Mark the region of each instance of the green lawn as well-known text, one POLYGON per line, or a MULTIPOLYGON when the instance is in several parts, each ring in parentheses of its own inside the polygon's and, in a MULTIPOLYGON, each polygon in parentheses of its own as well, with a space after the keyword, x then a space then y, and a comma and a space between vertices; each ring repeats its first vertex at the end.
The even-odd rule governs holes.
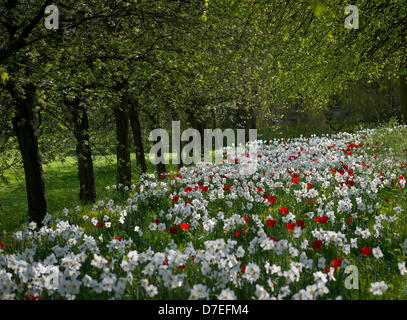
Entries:
MULTIPOLYGON (((72 208, 80 204, 79 199, 79 181, 77 175, 77 163, 75 157, 67 157, 64 162, 56 161, 43 166, 48 210, 51 214, 64 208, 72 208)), ((6 174, 9 184, 0 183, 0 233, 4 230, 13 231, 17 229, 24 223, 28 221, 26 190, 23 170, 18 174, 23 178, 18 178, 10 172, 6 174)), ((97 199, 103 199, 106 195, 105 186, 115 184, 116 178, 116 156, 94 156, 94 168, 97 199)), ((138 179, 139 174, 136 165, 135 153, 131 153, 132 173, 132 181, 135 183, 138 179)), ((154 172, 155 169, 152 163, 147 161, 149 172, 154 172)), ((174 165, 168 165, 168 168, 174 168, 174 165)))

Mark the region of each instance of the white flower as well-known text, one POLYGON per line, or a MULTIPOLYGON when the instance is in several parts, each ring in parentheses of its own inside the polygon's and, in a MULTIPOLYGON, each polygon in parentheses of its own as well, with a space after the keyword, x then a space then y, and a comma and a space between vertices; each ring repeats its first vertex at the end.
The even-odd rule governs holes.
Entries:
POLYGON ((42 221, 43 224, 45 225, 49 224, 48 223, 51 219, 51 214, 50 216, 47 212, 43 220, 42 221))
POLYGON ((113 288, 113 286, 116 280, 115 277, 111 276, 106 276, 102 281, 102 288, 104 291, 111 292, 113 288))
POLYGON ((324 273, 320 271, 318 271, 313 274, 314 278, 315 283, 316 282, 320 282, 325 283, 327 282, 327 275, 324 273))
POLYGON ((151 297, 153 297, 158 294, 157 286, 156 288, 154 285, 150 285, 146 287, 147 294, 151 297))
POLYGON ((256 297, 260 300, 268 300, 270 299, 270 295, 269 294, 264 288, 265 287, 259 286, 261 285, 256 284, 256 289, 255 293, 256 297))
POLYGON ((383 254, 381 250, 380 251, 380 247, 376 247, 378 248, 373 248, 372 251, 373 256, 377 259, 381 258, 382 256, 383 258, 383 254))
POLYGON ((92 279, 89 275, 86 274, 83 278, 82 280, 85 287, 92 287, 94 286, 96 281, 92 279))
POLYGON ((398 263, 398 267, 400 271, 400 274, 404 276, 405 275, 407 274, 406 263, 404 262, 400 263, 402 262, 398 263))
POLYGON ((181 287, 183 285, 183 281, 184 275, 181 274, 179 275, 174 276, 171 282, 171 289, 175 289, 181 287))
POLYGON ((278 276, 281 272, 281 266, 273 265, 269 268, 271 274, 278 274, 278 276))
POLYGON ((239 258, 244 257, 245 253, 245 251, 242 246, 239 246, 236 252, 236 256, 239 258))
POLYGON ((251 283, 255 282, 260 276, 260 269, 257 265, 253 263, 249 263, 246 267, 245 273, 244 273, 243 277, 245 278, 251 283))
POLYGON ((379 282, 371 283, 371 285, 370 292, 374 295, 382 295, 387 291, 388 287, 384 281, 379 282))
POLYGON ((208 290, 206 286, 201 284, 195 284, 191 290, 189 298, 191 300, 195 300, 204 298, 208 298, 208 290))
POLYGON ((235 300, 237 299, 236 296, 232 290, 228 289, 223 289, 219 295, 218 294, 218 299, 221 300, 235 300))
POLYGON ((392 209, 398 214, 401 213, 402 209, 401 206, 398 206, 392 209))
POLYGON ((35 230, 37 226, 36 222, 30 222, 28 225, 29 229, 33 231, 35 230))
POLYGON ((404 241, 402 249, 405 254, 407 254, 407 237, 404 241))
POLYGON ((69 285, 68 290, 71 294, 75 294, 73 295, 79 294, 80 290, 80 287, 82 283, 76 279, 75 279, 71 281, 69 285))
POLYGON ((91 222, 95 227, 98 222, 98 220, 97 219, 93 217, 91 220, 91 222))

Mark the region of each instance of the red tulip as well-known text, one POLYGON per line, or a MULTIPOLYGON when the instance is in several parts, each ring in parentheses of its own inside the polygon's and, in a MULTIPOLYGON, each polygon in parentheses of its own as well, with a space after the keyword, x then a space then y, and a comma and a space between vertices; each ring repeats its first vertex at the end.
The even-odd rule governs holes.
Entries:
POLYGON ((328 221, 328 217, 326 216, 322 216, 324 217, 318 217, 315 219, 316 223, 319 223, 324 224, 328 221))
POLYGON ((339 256, 338 258, 334 259, 333 257, 332 260, 332 264, 333 264, 335 268, 339 268, 341 266, 342 260, 339 256))
POLYGON ((266 222, 268 227, 272 227, 276 224, 276 220, 272 219, 268 219, 266 222))
POLYGON ((280 210, 282 214, 285 214, 289 212, 289 208, 287 207, 281 207, 280 210))
POLYGON ((272 197, 269 201, 270 205, 273 205, 277 199, 276 197, 272 197))
POLYGON ((365 247, 365 246, 361 248, 361 252, 363 256, 367 256, 371 255, 372 249, 371 247, 365 247))
POLYGON ((180 226, 183 231, 184 229, 184 231, 189 229, 189 223, 182 223, 180 226))
POLYGON ((304 229, 305 227, 305 221, 303 220, 297 220, 296 222, 297 226, 301 227, 301 229, 304 229))
POLYGON ((320 249, 322 246, 322 240, 315 240, 312 246, 314 249, 320 249))
POLYGON ((178 232, 178 228, 175 226, 171 226, 173 227, 169 227, 171 228, 169 229, 171 234, 176 234, 178 232))
POLYGON ((286 224, 287 230, 291 231, 294 230, 294 229, 296 225, 296 223, 288 223, 286 224))

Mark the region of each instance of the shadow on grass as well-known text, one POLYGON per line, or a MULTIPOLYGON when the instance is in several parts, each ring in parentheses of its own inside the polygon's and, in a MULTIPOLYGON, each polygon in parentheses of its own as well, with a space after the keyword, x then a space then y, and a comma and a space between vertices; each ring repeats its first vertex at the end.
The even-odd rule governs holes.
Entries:
MULTIPOLYGON (((79 183, 76 164, 74 161, 65 161, 64 163, 58 162, 54 162, 48 165, 44 166, 44 176, 48 210, 49 214, 64 208, 71 208, 80 205, 79 196, 79 183)), ((13 231, 17 229, 24 223, 28 221, 27 212, 26 186, 24 181, 17 181, 14 177, 10 177, 10 184, 4 186, 0 186, 0 233, 4 230, 13 231)), ((94 164, 95 182, 96 186, 97 198, 102 198, 106 195, 105 186, 114 184, 116 180, 116 170, 115 163, 112 163, 97 159, 94 164)), ((136 177, 137 172, 133 172, 133 177, 136 177)))
MULTIPOLYGON (((59 161, 55 161, 43 166, 48 212, 52 214, 65 208, 73 208, 81 204, 79 200, 79 182, 77 168, 77 163, 75 157, 67 157, 63 162, 59 161)), ((0 232, 7 231, 15 231, 28 221, 27 210, 26 186, 24 180, 17 180, 15 176, 8 174, 7 178, 11 182, 7 185, 0 185, 0 232)), ((97 200, 111 197, 112 193, 105 190, 105 186, 110 186, 116 183, 116 156, 95 156, 93 160, 97 200)), ((136 163, 136 158, 134 153, 131 154, 132 176, 132 180, 135 185, 139 178, 139 172, 136 163)), ((147 166, 150 173, 156 172, 155 166, 148 160, 148 154, 146 154, 147 166)), ((167 165, 167 170, 178 170, 178 165, 167 165)), ((24 172, 20 173, 24 178, 24 172)))

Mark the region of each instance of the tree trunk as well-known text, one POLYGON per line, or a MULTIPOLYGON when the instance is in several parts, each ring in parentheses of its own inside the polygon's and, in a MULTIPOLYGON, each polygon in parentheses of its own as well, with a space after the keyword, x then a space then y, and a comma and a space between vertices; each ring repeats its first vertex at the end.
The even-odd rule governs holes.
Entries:
MULTIPOLYGON (((156 166, 157 172, 159 176, 164 172, 167 172, 166 165, 165 163, 160 163, 162 162, 156 164, 156 166)), ((152 122, 153 120, 153 126, 154 124, 155 128, 160 128, 160 124, 159 120, 156 116, 155 114, 150 114, 151 118, 152 122)), ((160 157, 161 157, 162 153, 161 152, 162 148, 159 148, 161 149, 157 152, 157 156, 160 157)), ((160 136, 159 136, 157 140, 157 143, 161 141, 162 140, 160 136)))
POLYGON ((400 77, 400 110, 402 118, 403 123, 407 124, 407 75, 405 74, 401 74, 400 77))
POLYGON ((14 130, 18 140, 19 147, 23 161, 26 185, 26 189, 28 204, 28 213, 30 221, 35 221, 40 227, 47 212, 47 205, 46 200, 44 180, 41 160, 38 145, 38 140, 33 110, 35 102, 35 86, 32 84, 28 84, 25 89, 25 98, 21 99, 14 94, 16 100, 15 111, 15 115, 12 120, 14 130))
POLYGON ((136 154, 137 163, 142 173, 146 173, 147 171, 147 167, 144 153, 144 149, 141 128, 138 112, 134 106, 130 115, 130 122, 133 134, 135 152, 136 154))
MULTIPOLYGON (((157 171, 159 176, 162 174, 160 173, 167 172, 166 166, 165 163, 161 163, 161 162, 156 165, 157 171)), ((161 157, 162 153, 161 155, 161 149, 157 152, 157 156, 160 157, 161 157)), ((158 137, 157 142, 157 144, 160 140, 161 142, 161 137, 158 137)))
POLYGON ((249 129, 257 129, 257 120, 256 113, 254 108, 252 108, 251 113, 250 125, 249 129))
POLYGON ((74 134, 76 141, 76 154, 78 162, 78 174, 80 185, 80 191, 79 195, 80 199, 83 204, 90 204, 95 202, 96 198, 96 194, 93 164, 91 153, 91 149, 89 145, 89 124, 87 112, 85 107, 80 105, 78 99, 75 99, 75 103, 72 107, 72 114, 74 129, 74 134))
POLYGON ((248 120, 248 127, 246 131, 245 137, 246 143, 249 142, 250 134, 249 135, 250 129, 257 129, 257 120, 256 116, 255 109, 256 108, 252 107, 250 109, 250 117, 248 120))
MULTIPOLYGON (((216 119, 215 108, 213 107, 210 109, 211 121, 212 130, 215 130, 217 126, 216 119)), ((212 139, 212 150, 216 150, 216 147, 214 139, 212 139)))
POLYGON ((116 124, 117 150, 117 183, 127 186, 131 185, 131 171, 130 152, 129 129, 129 118, 128 114, 126 110, 127 106, 127 99, 124 99, 122 105, 114 108, 116 124))
POLYGON ((180 155, 178 167, 180 170, 184 165, 182 156, 182 152, 184 145, 185 147, 185 142, 180 139, 180 155))

